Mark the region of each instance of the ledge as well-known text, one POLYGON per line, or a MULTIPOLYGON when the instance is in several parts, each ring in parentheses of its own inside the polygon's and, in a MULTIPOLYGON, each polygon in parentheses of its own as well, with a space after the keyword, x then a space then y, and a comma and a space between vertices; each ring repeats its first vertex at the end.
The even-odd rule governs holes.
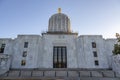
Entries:
POLYGON ((45 32, 47 33, 42 33, 42 35, 47 34, 51 34, 56 35, 61 34, 74 35, 78 35, 78 33, 66 32, 45 32))

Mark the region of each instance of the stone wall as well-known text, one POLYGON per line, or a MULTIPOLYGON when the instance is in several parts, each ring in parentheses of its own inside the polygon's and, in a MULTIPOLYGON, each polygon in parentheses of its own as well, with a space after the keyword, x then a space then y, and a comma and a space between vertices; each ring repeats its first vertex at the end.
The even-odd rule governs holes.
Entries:
POLYGON ((118 72, 120 75, 120 54, 116 55, 113 55, 112 58, 112 67, 113 71, 118 72))
POLYGON ((42 49, 41 46, 42 46, 41 37, 40 35, 18 35, 18 36, 13 42, 13 57, 12 64, 11 68, 38 68, 39 66, 39 64, 43 63, 40 61, 42 61, 40 57, 39 56, 39 54, 42 54, 41 49, 42 49), (28 47, 26 48, 24 47, 24 43, 27 42, 28 42, 28 47), (23 59, 25 61, 25 65, 23 66, 22 67, 21 63, 23 59), (26 52, 26 56, 24 58, 23 55, 24 50, 26 52), (39 59, 39 62, 38 60, 39 59))
POLYGON ((112 68, 112 57, 113 53, 112 52, 114 48, 114 44, 118 41, 115 39, 106 39, 104 45, 105 43, 105 54, 107 57, 108 64, 109 68, 112 68))
POLYGON ((79 36, 76 34, 52 34, 46 33, 41 36, 39 35, 18 35, 18 37, 12 40, 13 39, 0 39, 0 44, 3 43, 7 44, 6 45, 4 54, 8 54, 12 55, 11 69, 12 68, 53 68, 53 47, 56 46, 66 46, 67 50, 67 68, 104 68, 104 69, 108 68, 112 68, 111 61, 112 52, 114 45, 116 41, 115 39, 106 39, 106 40, 100 35, 83 35, 79 36), (26 64, 25 66, 21 66, 21 62, 22 60, 26 60, 26 64), (28 42, 28 48, 24 48, 24 42, 28 42), (96 44, 96 48, 92 48, 92 42, 95 42, 96 44), (23 51, 27 51, 27 56, 25 57, 23 57, 23 51), (97 51, 97 57, 94 57, 93 52, 93 51, 97 51), (96 66, 95 64, 95 60, 97 60, 99 61, 99 65, 96 66))
POLYGON ((67 48, 67 68, 78 68, 77 60, 76 56, 77 58, 76 47, 77 49, 76 44, 76 40, 77 36, 75 35, 70 34, 68 35, 64 34, 60 35, 62 34, 55 35, 57 34, 44 34, 43 37, 43 42, 44 46, 43 51, 44 49, 43 53, 44 51, 43 58, 43 64, 44 68, 53 68, 53 47, 56 46, 66 46, 67 48))
MULTIPOLYGON (((82 35, 78 37, 77 42, 77 55, 79 56, 77 56, 79 68, 109 68, 107 57, 111 57, 109 56, 106 55, 109 54, 109 53, 106 54, 106 51, 107 47, 105 47, 106 43, 105 45, 105 40, 103 39, 101 35, 82 35), (92 42, 95 42, 96 44, 96 48, 93 48, 92 46, 92 42), (95 60, 98 60, 99 64, 100 65, 95 65, 95 60), (94 50, 97 54, 97 56, 96 58, 93 54, 94 50)), ((112 51, 112 50, 113 49, 109 50, 112 51)))

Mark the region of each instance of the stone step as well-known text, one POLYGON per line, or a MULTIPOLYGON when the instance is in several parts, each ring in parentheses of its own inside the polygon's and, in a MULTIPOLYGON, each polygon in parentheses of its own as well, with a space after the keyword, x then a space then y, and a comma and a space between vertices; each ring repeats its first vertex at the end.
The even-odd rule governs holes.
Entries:
POLYGON ((105 79, 110 80, 114 80, 114 79, 118 80, 118 79, 120 80, 120 74, 117 73, 111 70, 41 70, 37 69, 39 70, 35 69, 37 70, 11 70, 8 72, 1 76, 0 75, 0 79, 34 79, 32 80, 37 79, 41 79, 41 80, 43 79, 50 80, 54 79, 53 80, 59 79, 64 80, 71 80, 69 79, 74 80, 79 80, 77 79, 84 80, 107 80, 105 79))

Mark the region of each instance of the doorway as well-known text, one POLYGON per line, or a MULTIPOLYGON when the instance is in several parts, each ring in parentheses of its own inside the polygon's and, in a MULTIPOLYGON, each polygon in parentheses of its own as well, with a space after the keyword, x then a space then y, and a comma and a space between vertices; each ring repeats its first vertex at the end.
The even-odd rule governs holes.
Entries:
POLYGON ((53 49, 53 68, 67 68, 67 50, 66 46, 54 46, 53 49))

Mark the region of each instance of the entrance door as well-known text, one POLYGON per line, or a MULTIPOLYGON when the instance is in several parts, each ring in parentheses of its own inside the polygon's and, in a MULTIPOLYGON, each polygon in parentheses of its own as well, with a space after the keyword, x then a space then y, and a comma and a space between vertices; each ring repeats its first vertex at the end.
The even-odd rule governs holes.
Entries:
POLYGON ((66 46, 54 46, 53 49, 53 68, 67 68, 67 50, 66 46))

